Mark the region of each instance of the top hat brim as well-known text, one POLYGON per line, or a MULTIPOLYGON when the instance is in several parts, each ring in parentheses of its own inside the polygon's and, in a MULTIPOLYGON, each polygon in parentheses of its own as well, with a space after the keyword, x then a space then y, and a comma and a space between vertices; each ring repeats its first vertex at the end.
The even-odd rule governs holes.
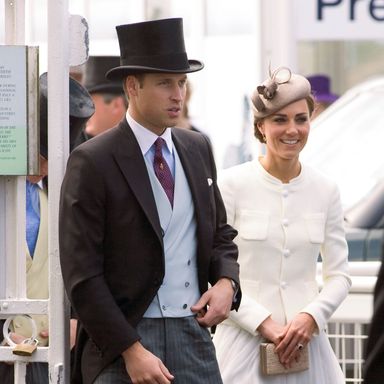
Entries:
POLYGON ((170 73, 179 74, 196 72, 201 70, 204 68, 204 64, 197 60, 188 60, 189 66, 188 68, 176 69, 162 68, 146 66, 132 65, 121 66, 113 68, 106 73, 106 78, 110 80, 122 80, 125 76, 143 73, 170 73))
POLYGON ((123 94, 124 92, 123 88, 122 83, 115 84, 113 83, 106 83, 104 84, 99 84, 87 87, 86 86, 87 90, 90 94, 96 93, 100 93, 117 94, 115 95, 123 94))

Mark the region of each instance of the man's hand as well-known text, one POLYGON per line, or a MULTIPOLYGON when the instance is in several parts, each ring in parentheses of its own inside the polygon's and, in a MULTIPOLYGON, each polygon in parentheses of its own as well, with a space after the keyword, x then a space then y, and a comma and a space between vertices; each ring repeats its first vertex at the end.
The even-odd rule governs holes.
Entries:
POLYGON ((170 384, 174 377, 168 370, 159 358, 158 358, 142 346, 141 342, 136 342, 122 353, 124 359, 127 372, 133 384, 170 384))
POLYGON ((216 284, 203 294, 198 302, 191 307, 192 312, 197 313, 197 320, 201 326, 210 327, 218 324, 227 318, 228 318, 232 305, 234 296, 234 292, 230 278, 221 278, 216 284), (203 309, 208 305, 208 310, 203 309))

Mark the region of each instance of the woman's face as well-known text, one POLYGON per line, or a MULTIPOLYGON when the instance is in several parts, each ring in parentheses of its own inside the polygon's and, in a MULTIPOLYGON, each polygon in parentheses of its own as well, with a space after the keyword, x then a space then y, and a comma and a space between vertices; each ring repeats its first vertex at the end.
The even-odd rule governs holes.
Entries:
POLYGON ((265 135, 267 150, 267 155, 286 160, 297 159, 299 154, 306 144, 310 127, 310 116, 307 101, 303 99, 289 105, 264 119, 259 125, 259 130, 265 135))

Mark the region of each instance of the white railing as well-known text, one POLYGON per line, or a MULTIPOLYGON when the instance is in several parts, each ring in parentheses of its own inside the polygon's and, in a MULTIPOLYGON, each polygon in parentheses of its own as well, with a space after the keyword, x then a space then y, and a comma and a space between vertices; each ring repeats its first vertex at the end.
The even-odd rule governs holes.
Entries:
MULTIPOLYGON (((352 280, 352 287, 349 295, 333 315, 328 325, 328 335, 332 346, 338 359, 346 378, 346 383, 363 383, 362 368, 364 361, 364 357, 365 341, 368 336, 368 327, 370 323, 373 311, 373 292, 376 282, 376 277, 381 264, 380 262, 350 262, 350 272, 352 280)), ((319 263, 318 268, 319 281, 321 279, 321 266, 319 263)))
POLYGON ((328 324, 328 335, 333 348, 346 378, 346 383, 363 383, 362 368, 364 360, 364 352, 365 344, 364 342, 367 338, 367 324, 353 323, 343 323, 333 322, 328 324))

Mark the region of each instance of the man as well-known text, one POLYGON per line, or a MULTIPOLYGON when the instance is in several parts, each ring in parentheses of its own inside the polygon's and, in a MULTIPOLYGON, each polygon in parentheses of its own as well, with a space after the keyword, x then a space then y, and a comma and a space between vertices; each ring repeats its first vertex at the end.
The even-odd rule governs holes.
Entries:
POLYGON ((105 78, 105 73, 109 70, 119 65, 119 56, 90 56, 85 65, 84 74, 84 85, 90 94, 95 105, 95 113, 90 119, 85 127, 81 132, 76 142, 76 146, 118 124, 124 116, 127 108, 127 102, 121 81, 111 81, 105 78))
POLYGON ((60 255, 65 288, 80 321, 76 349, 77 356, 72 383, 177 383, 222 383, 208 328, 224 320, 231 309, 239 306, 237 247, 232 241, 237 232, 226 223, 226 214, 216 182, 216 171, 210 146, 204 136, 189 130, 172 128, 179 119, 185 94, 186 74, 203 69, 202 62, 188 59, 185 50, 181 19, 168 19, 117 26, 121 55, 121 66, 108 71, 107 78, 122 80, 129 100, 128 112, 118 127, 111 129, 78 147, 70 156, 62 187, 59 225, 60 255))
MULTIPOLYGON (((48 135, 47 112, 47 73, 43 73, 39 78, 40 90, 40 171, 40 175, 30 175, 26 177, 26 259, 27 298, 32 299, 47 299, 49 295, 48 289, 49 285, 48 276, 49 261, 48 256, 48 201, 46 180, 48 173, 48 135)), ((70 97, 69 108, 70 118, 70 140, 71 146, 88 119, 94 112, 94 106, 91 98, 87 91, 75 80, 69 79, 70 97)), ((48 383, 48 367, 46 363, 34 363, 27 366, 26 384, 41 384, 48 383)), ((30 337, 32 333, 31 325, 26 317, 17 316, 12 323, 12 338, 15 343, 20 343, 26 338, 30 337)), ((44 315, 32 315, 36 325, 38 336, 39 346, 47 346, 49 338, 48 325, 48 317, 44 315)), ((13 365, 2 363, 0 367, 1 384, 13 383, 13 365)))

